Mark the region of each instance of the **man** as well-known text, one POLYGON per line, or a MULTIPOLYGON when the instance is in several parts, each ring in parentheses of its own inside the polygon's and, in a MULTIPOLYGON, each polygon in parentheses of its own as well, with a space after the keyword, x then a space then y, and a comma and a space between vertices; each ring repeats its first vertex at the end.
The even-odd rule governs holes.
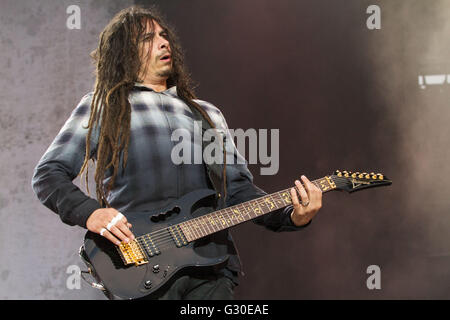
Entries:
MULTIPOLYGON (((244 161, 223 165, 223 174, 217 183, 217 170, 206 164, 174 164, 171 158, 173 143, 170 133, 179 128, 194 132, 195 111, 201 115, 212 128, 221 129, 226 133, 230 148, 225 148, 227 153, 232 153, 239 158, 225 120, 220 110, 208 102, 196 99, 190 87, 190 81, 184 69, 182 53, 174 34, 154 9, 132 7, 123 10, 115 16, 101 34, 99 46, 91 55, 97 64, 95 91, 84 96, 36 167, 32 182, 33 189, 43 204, 60 215, 62 221, 70 225, 78 225, 102 236, 117 245, 134 240, 132 226, 126 219, 126 211, 155 210, 165 207, 174 200, 191 191, 204 188, 215 189, 222 198, 222 206, 230 206, 260 197, 267 194, 252 183, 253 178, 244 161), (86 186, 87 182, 87 165, 90 158, 97 162, 95 175, 97 200, 88 197, 71 182, 86 169, 86 186)), ((185 275, 176 280, 171 287, 149 297, 153 299, 232 299, 234 286, 238 284, 238 278, 241 266, 230 234, 225 229, 230 255, 226 265, 185 275)), ((254 222, 274 231, 291 231, 301 229, 310 222, 322 205, 322 195, 320 190, 302 175, 303 186, 297 179, 295 183, 299 194, 291 188, 292 205, 258 218, 254 222)))

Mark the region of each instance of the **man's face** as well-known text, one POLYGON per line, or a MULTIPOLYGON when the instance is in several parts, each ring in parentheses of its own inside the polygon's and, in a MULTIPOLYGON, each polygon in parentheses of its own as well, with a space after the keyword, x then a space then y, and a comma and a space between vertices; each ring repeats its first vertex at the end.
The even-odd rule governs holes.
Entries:
POLYGON ((154 28, 153 30, 150 21, 148 21, 144 34, 139 44, 141 51, 141 58, 143 62, 143 73, 146 67, 146 74, 143 75, 144 79, 157 78, 168 78, 172 71, 172 60, 170 44, 167 39, 167 33, 158 23, 154 21, 154 28))

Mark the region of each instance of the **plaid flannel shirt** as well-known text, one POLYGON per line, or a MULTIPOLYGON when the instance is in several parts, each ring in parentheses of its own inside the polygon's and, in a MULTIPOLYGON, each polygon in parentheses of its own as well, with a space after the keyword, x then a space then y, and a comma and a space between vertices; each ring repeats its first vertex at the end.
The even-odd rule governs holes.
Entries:
MULTIPOLYGON (((175 143, 171 138, 173 131, 182 128, 191 131, 192 147, 202 139, 194 139, 194 116, 189 106, 180 99, 174 86, 162 92, 156 92, 145 86, 137 83, 129 96, 131 108, 131 128, 126 169, 122 169, 122 157, 114 187, 108 197, 108 201, 116 210, 123 211, 155 210, 166 207, 172 201, 196 189, 213 188, 203 164, 173 164, 171 153, 175 143)), ((32 187, 38 198, 46 207, 58 214, 63 222, 70 225, 78 225, 85 228, 88 217, 97 209, 101 207, 97 200, 86 195, 72 182, 78 174, 84 160, 87 130, 93 91, 83 97, 36 166, 32 180, 32 187)), ((253 184, 253 177, 247 167, 247 163, 238 152, 223 115, 219 109, 206 101, 194 100, 203 107, 217 127, 227 132, 227 157, 230 152, 241 161, 227 164, 227 194, 226 205, 231 206, 268 194, 253 184)), ((291 231, 303 229, 292 224, 290 217, 292 205, 252 220, 252 221, 274 231, 291 231)), ((91 157, 95 159, 98 141, 98 127, 91 137, 91 157)), ((230 258, 229 268, 238 272, 241 268, 237 254, 230 258)), ((109 181, 112 171, 108 169, 104 183, 109 181)), ((232 245, 234 244, 229 234, 232 245)))

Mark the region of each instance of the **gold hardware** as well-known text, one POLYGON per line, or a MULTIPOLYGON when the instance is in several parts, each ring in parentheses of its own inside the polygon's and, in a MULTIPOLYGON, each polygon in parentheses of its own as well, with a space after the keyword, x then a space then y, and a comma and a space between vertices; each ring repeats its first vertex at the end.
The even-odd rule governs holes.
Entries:
POLYGON ((128 243, 122 242, 118 247, 122 257, 126 265, 134 263, 136 266, 148 263, 148 262, 144 254, 142 249, 135 239, 132 242, 128 243))
POLYGON ((336 188, 336 184, 334 182, 329 176, 325 176, 325 178, 332 189, 335 189, 336 188))

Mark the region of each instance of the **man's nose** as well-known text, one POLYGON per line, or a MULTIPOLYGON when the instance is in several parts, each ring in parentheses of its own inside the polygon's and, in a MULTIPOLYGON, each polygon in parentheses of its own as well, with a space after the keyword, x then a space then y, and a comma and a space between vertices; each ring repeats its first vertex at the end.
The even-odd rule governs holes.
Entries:
POLYGON ((159 47, 159 49, 165 49, 163 48, 168 49, 169 47, 169 43, 165 38, 161 37, 159 47))

